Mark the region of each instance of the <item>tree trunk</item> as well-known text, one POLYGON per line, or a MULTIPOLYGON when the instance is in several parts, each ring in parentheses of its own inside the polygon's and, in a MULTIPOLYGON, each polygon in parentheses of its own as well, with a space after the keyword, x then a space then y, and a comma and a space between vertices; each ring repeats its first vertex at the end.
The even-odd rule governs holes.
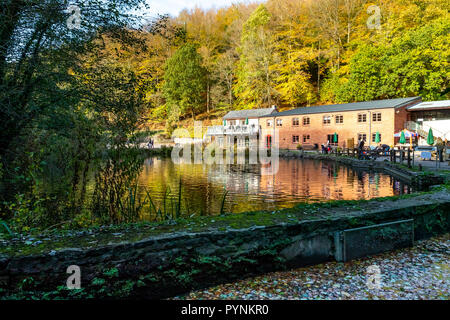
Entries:
POLYGON ((207 80, 207 100, 206 104, 207 108, 207 112, 209 115, 210 109, 210 86, 209 77, 207 80))
POLYGON ((347 24, 347 45, 350 41, 351 25, 351 24, 349 21, 347 24))
POLYGON ((317 75, 318 79, 317 84, 317 90, 320 95, 320 42, 319 40, 318 49, 318 71, 317 75))

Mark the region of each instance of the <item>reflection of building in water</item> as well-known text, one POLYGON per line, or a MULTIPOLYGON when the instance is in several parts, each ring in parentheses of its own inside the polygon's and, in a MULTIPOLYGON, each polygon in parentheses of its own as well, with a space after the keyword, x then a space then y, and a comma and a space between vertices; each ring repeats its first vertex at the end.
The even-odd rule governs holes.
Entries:
POLYGON ((370 173, 361 170, 357 170, 330 162, 299 161, 294 159, 292 160, 281 161, 278 173, 275 175, 262 175, 260 188, 261 192, 272 198, 277 198, 281 199, 290 195, 307 200, 328 199, 340 200, 341 199, 367 199, 375 197, 380 197, 392 195, 393 186, 395 193, 410 192, 404 188, 404 183, 396 181, 390 176, 374 172, 370 173), (317 163, 321 164, 319 167, 317 163))
POLYGON ((246 164, 247 165, 218 165, 208 166, 208 174, 207 172, 208 179, 211 183, 224 185, 227 191, 235 193, 255 194, 259 193, 260 178, 258 170, 259 166, 246 164))
POLYGON ((361 171, 331 162, 326 163, 321 161, 290 159, 280 159, 278 174, 262 175, 262 167, 258 165, 233 165, 175 164, 169 159, 155 159, 145 161, 139 180, 140 191, 144 194, 148 191, 157 207, 161 207, 167 189, 176 199, 180 177, 182 181, 182 192, 183 204, 188 203, 190 214, 216 214, 220 212, 222 197, 228 190, 225 207, 227 212, 239 212, 287 207, 291 207, 296 203, 304 201, 321 201, 331 199, 344 199, 349 200, 388 196, 410 192, 408 186, 383 173, 361 171))

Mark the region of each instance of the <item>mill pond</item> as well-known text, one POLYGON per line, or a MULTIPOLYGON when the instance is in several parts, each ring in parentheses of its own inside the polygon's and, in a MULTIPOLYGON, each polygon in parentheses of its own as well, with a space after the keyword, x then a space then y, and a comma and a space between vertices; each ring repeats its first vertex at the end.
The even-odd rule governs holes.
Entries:
MULTIPOLYGON (((178 199, 178 194, 180 179, 182 191, 181 200, 183 213, 190 215, 216 215, 223 211, 230 213, 237 213, 264 210, 273 210, 292 207, 298 202, 322 202, 332 200, 360 200, 404 194, 414 191, 409 185, 385 173, 361 170, 332 162, 304 159, 280 159, 278 173, 271 175, 262 174, 262 165, 217 165, 195 164, 174 164, 170 158, 160 158, 154 157, 145 160, 142 171, 138 180, 138 193, 143 197, 146 193, 150 194, 155 207, 172 206, 174 198, 178 199)), ((150 218, 143 216, 144 220, 150 218)))

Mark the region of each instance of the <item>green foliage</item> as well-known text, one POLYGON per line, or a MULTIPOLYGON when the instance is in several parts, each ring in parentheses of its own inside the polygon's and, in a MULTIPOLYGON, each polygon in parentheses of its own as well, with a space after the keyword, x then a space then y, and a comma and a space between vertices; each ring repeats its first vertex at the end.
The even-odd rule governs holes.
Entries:
POLYGON ((104 285, 106 281, 104 280, 106 279, 98 278, 94 278, 91 283, 92 283, 92 285, 96 286, 100 286, 104 285))
POLYGON ((3 230, 7 232, 10 237, 11 235, 12 237, 13 233, 10 229, 6 222, 0 219, 0 232, 1 234, 3 230))
POLYGON ((29 198, 22 194, 17 194, 15 201, 6 204, 6 208, 12 215, 10 220, 12 224, 13 229, 17 232, 27 232, 34 228, 38 228, 41 223, 46 224, 52 223, 51 217, 48 216, 46 210, 47 206, 52 202, 52 198, 43 198, 35 197, 29 198))
POLYGON ((117 278, 119 274, 119 272, 117 268, 111 268, 107 270, 105 270, 103 274, 106 276, 110 278, 117 278))
POLYGON ((450 31, 450 24, 448 20, 442 18, 416 29, 408 31, 389 42, 383 42, 377 45, 363 45, 353 57, 350 63, 350 71, 348 82, 341 84, 334 82, 334 89, 337 102, 360 101, 365 101, 383 98, 392 98, 408 96, 421 96, 426 100, 432 100, 441 99, 441 95, 448 86, 450 77, 448 70, 450 58, 450 48, 448 40, 448 35, 450 31))
POLYGON ((0 37, 1 41, 0 52, 0 154, 1 163, 0 198, 2 216, 10 223, 12 231, 27 232, 34 228, 44 228, 70 223, 82 216, 87 217, 87 209, 90 205, 86 195, 89 177, 99 164, 107 160, 108 148, 123 145, 124 138, 131 140, 141 115, 142 105, 142 93, 138 90, 139 84, 137 72, 117 63, 117 56, 105 52, 105 38, 114 39, 122 45, 141 46, 141 42, 126 25, 136 20, 130 10, 142 4, 143 0, 105 1, 89 0, 72 2, 82 10, 82 29, 68 29, 66 7, 58 0, 44 1, 8 1, 2 4, 0 16, 0 37))
POLYGON ((163 93, 166 99, 170 114, 175 108, 179 108, 179 112, 192 114, 192 118, 197 113, 205 110, 206 71, 202 65, 202 57, 197 51, 197 46, 191 43, 187 43, 176 51, 173 56, 168 59, 165 72, 163 89, 163 93))

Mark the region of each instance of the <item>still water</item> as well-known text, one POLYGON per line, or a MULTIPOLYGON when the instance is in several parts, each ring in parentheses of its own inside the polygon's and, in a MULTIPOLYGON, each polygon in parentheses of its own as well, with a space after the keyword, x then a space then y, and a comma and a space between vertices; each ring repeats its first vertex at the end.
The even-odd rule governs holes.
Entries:
POLYGON ((162 207, 165 192, 170 190, 173 197, 177 197, 180 177, 182 181, 182 207, 189 207, 188 211, 197 215, 214 215, 220 212, 223 195, 227 192, 225 206, 225 211, 235 213, 259 210, 270 210, 289 207, 293 207, 297 202, 317 202, 331 200, 347 200, 368 199, 409 193, 413 190, 409 186, 387 174, 376 172, 367 172, 330 162, 302 159, 280 159, 278 172, 273 175, 263 175, 261 165, 217 165, 195 164, 175 164, 169 159, 150 158, 145 161, 143 170, 139 177, 138 185, 141 193, 149 192, 156 207, 162 207))

